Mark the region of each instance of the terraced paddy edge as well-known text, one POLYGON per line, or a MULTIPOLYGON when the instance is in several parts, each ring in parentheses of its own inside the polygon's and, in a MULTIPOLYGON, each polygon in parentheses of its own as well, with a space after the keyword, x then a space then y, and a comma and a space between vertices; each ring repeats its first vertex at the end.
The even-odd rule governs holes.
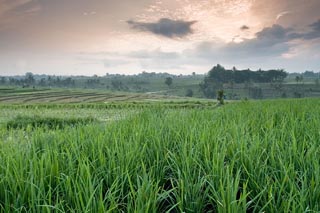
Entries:
MULTIPOLYGON (((142 109, 119 120, 104 125, 93 123, 74 127, 70 126, 60 129, 50 129, 41 127, 33 129, 8 129, 0 125, 0 212, 151 212, 320 212, 320 206, 320 129, 320 116, 319 99, 252 102, 238 102, 214 109, 168 109, 159 107, 142 109)), ((81 116, 89 112, 98 117, 110 110, 96 108, 75 109, 53 108, 19 108, 20 114, 30 115, 41 112, 43 116, 51 113, 50 117, 72 112, 81 116)), ((15 117, 16 110, 0 108, 7 116, 15 117)), ((128 109, 113 110, 114 114, 127 113, 128 109)))
POLYGON ((35 107, 40 108, 96 108, 105 109, 120 108, 118 109, 133 108, 158 107, 173 108, 207 108, 214 107, 217 103, 213 100, 185 98, 166 97, 157 95, 151 95, 128 93, 124 94, 120 93, 95 92, 91 91, 59 91, 55 90, 49 91, 35 91, 21 94, 19 89, 16 94, 9 93, 9 94, 0 94, 0 108, 31 108, 35 107))

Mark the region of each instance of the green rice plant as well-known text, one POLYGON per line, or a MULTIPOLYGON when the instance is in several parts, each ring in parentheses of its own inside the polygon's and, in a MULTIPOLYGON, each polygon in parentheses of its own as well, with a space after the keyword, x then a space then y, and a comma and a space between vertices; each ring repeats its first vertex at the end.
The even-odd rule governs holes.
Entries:
MULTIPOLYGON (((52 107, 48 109, 34 106, 20 111, 25 115, 29 114, 29 125, 36 120, 38 124, 31 128, 9 128, 0 125, 0 212, 184 212, 320 212, 320 161, 318 157, 320 151, 319 108, 313 107, 320 104, 319 99, 304 99, 302 100, 291 100, 235 102, 216 108, 191 109, 184 104, 142 104, 147 108, 130 111, 127 106, 120 110, 105 109, 105 105, 96 104, 94 109, 80 108, 75 105, 67 105, 63 108, 52 107), (68 124, 68 117, 63 118, 67 124, 60 128, 48 128, 46 122, 50 121, 50 115, 57 119, 50 122, 62 122, 57 115, 66 113, 70 114, 73 109, 75 114, 92 114, 100 117, 105 113, 125 114, 118 119, 103 125, 99 122, 81 122, 74 127, 68 124), (36 113, 48 114, 48 119, 32 117, 36 113)), ((1 108, 1 112, 7 116, 15 118, 12 110, 1 108)), ((119 107, 116 103, 107 106, 119 107)))
POLYGON ((45 127, 49 129, 54 129, 65 128, 63 127, 68 126, 85 125, 94 122, 98 121, 97 120, 91 117, 83 118, 67 118, 67 119, 51 117, 29 116, 22 116, 20 115, 15 118, 7 123, 6 125, 7 129, 27 129, 31 128, 32 129, 40 127, 45 127))

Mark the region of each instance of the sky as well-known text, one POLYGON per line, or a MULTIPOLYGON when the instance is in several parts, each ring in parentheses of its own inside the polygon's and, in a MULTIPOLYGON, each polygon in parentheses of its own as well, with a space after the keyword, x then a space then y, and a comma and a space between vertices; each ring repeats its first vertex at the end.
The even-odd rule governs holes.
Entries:
POLYGON ((165 72, 176 74, 206 73, 215 65, 219 63, 228 68, 235 67, 239 69, 284 69, 288 72, 320 71, 320 0, 116 0, 0 0, 0 75, 22 75, 29 71, 35 74, 68 75, 97 75, 101 76, 107 73, 133 74, 143 72, 165 72))

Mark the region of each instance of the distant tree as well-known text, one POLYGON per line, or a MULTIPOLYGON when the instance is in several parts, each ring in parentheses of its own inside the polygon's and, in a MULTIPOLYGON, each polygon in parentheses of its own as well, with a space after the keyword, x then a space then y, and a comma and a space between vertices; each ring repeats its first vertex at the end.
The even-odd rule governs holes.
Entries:
POLYGON ((123 84, 121 80, 113 79, 111 82, 111 84, 113 88, 113 89, 120 90, 123 88, 123 84))
POLYGON ((16 79, 12 77, 10 77, 9 80, 9 84, 12 85, 17 85, 16 79))
POLYGON ((237 71, 237 68, 234 66, 232 69, 233 72, 237 71))
POLYGON ((205 77, 204 81, 199 84, 200 90, 206 98, 215 98, 216 96, 217 91, 223 87, 222 83, 216 82, 215 80, 208 77, 205 77))
POLYGON ((73 86, 75 85, 75 81, 70 77, 68 77, 62 81, 62 85, 66 87, 73 86))
POLYGON ((320 85, 320 79, 319 78, 315 80, 315 85, 318 86, 320 85))
POLYGON ((165 84, 169 87, 172 85, 173 81, 172 77, 167 77, 165 80, 165 84))
POLYGON ((303 82, 303 75, 299 75, 295 77, 295 82, 296 80, 297 85, 295 89, 294 96, 296 98, 302 98, 304 96, 302 88, 304 86, 301 83, 300 86, 298 86, 300 85, 298 84, 303 82))
POLYGON ((187 89, 186 94, 187 97, 193 97, 193 90, 191 89, 187 89))
POLYGON ((46 86, 46 79, 45 78, 41 78, 38 84, 40 85, 38 86, 46 86))
POLYGON ((47 76, 47 81, 49 86, 53 86, 53 77, 51 76, 47 76))
POLYGON ((192 72, 192 76, 195 76, 197 74, 194 72, 192 72))
POLYGON ((1 77, 0 83, 3 85, 6 83, 6 78, 5 77, 1 77))
POLYGON ((217 82, 226 83, 233 79, 232 72, 231 70, 227 70, 222 66, 219 64, 218 64, 215 66, 209 71, 208 76, 208 77, 213 79, 217 82))
POLYGON ((305 77, 309 78, 313 78, 316 77, 317 74, 312 71, 305 71, 302 75, 305 77))
POLYGON ((298 85, 298 83, 303 81, 303 77, 301 74, 300 76, 296 76, 295 79, 295 80, 297 83, 298 85))
POLYGON ((220 105, 223 105, 224 103, 224 91, 223 90, 219 90, 217 94, 217 100, 218 100, 220 105))
POLYGON ((28 71, 25 75, 25 82, 30 85, 35 83, 35 79, 33 73, 29 72, 28 71))
POLYGON ((55 85, 58 86, 60 86, 61 78, 58 76, 57 76, 55 81, 55 85))

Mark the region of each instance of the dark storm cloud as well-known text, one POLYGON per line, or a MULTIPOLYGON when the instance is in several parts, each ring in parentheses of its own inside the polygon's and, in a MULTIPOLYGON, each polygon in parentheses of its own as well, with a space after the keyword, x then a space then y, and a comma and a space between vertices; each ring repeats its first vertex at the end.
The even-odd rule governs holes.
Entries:
POLYGON ((249 30, 251 28, 246 25, 244 25, 239 29, 244 30, 249 30))
POLYGON ((170 38, 179 37, 184 37, 193 32, 191 28, 191 26, 197 21, 170 20, 172 19, 165 18, 161 18, 158 22, 149 22, 151 23, 143 22, 139 22, 133 21, 131 20, 126 22, 134 29, 144 31, 163 36, 170 38))

